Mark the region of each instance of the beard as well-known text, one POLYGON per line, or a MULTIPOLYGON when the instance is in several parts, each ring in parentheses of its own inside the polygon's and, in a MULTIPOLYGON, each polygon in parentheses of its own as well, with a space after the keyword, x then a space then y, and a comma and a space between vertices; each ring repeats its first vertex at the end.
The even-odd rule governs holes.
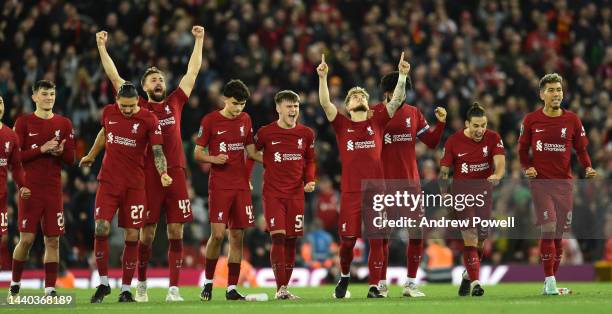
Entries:
POLYGON ((162 102, 166 97, 166 92, 165 90, 160 94, 156 94, 155 91, 148 91, 147 94, 149 98, 156 102, 162 102))
POLYGON ((356 112, 364 112, 368 111, 368 107, 367 106, 363 104, 359 104, 359 105, 352 109, 351 111, 356 112))

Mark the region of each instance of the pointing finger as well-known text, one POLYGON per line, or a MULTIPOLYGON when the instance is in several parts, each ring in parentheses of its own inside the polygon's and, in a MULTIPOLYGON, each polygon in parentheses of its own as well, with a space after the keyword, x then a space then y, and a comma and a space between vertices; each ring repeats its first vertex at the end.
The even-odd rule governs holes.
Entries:
POLYGON ((402 51, 400 58, 400 62, 403 62, 404 60, 404 52, 402 51))
POLYGON ((325 63, 325 56, 326 55, 322 54, 321 61, 321 63, 325 63))

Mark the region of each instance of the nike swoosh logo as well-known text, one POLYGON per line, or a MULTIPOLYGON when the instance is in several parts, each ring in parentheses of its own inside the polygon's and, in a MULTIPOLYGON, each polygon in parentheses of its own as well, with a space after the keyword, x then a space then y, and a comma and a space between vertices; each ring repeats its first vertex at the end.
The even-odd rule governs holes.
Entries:
POLYGON ((31 136, 35 136, 39 134, 37 133, 30 133, 27 135, 31 136))
POLYGON ((275 143, 274 141, 270 144, 275 145, 282 143, 280 141, 276 142, 275 143))
POLYGON ((112 124, 110 125, 114 124, 119 123, 114 121, 109 121, 109 124, 112 124))
POLYGON ((464 153, 462 154, 458 154, 459 157, 461 157, 467 154, 468 153, 464 153))
POLYGON ((537 133, 542 132, 545 130, 543 129, 536 129, 535 132, 537 133))
POLYGON ((354 130, 352 129, 347 129, 347 132, 354 132, 354 130))
POLYGON ((217 131, 217 135, 220 135, 228 131, 217 131))

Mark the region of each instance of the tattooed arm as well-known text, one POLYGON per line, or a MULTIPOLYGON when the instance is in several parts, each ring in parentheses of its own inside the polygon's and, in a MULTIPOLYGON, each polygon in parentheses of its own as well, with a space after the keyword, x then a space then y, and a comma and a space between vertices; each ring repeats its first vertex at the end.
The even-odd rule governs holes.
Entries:
POLYGON ((394 90, 393 95, 390 101, 386 105, 387 110, 390 117, 393 117, 396 111, 403 103, 405 99, 406 95, 405 91, 406 85, 407 76, 410 70, 410 64, 406 61, 404 61, 404 53, 402 52, 398 66, 399 74, 398 81, 394 90))
POLYGON ((163 187, 169 186, 172 182, 172 178, 167 174, 167 161, 162 149, 162 145, 152 145, 152 149, 154 157, 155 166, 160 176, 163 187))

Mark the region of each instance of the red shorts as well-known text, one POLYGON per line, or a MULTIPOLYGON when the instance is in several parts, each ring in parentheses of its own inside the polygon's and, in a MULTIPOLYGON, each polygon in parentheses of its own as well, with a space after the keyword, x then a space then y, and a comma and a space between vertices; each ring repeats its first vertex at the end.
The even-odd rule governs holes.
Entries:
POLYGON ((144 226, 147 213, 146 208, 146 194, 144 189, 135 189, 127 188, 107 182, 100 182, 96 193, 95 206, 95 220, 101 220, 112 221, 115 214, 119 209, 118 223, 119 227, 138 229, 144 226))
POLYGON ((145 172, 145 182, 147 198, 148 215, 146 219, 146 224, 153 224, 158 223, 163 209, 165 213, 166 223, 182 223, 189 222, 193 220, 186 184, 185 170, 182 168, 170 168, 166 171, 173 181, 171 185, 167 187, 162 187, 160 177, 156 169, 147 169, 145 172))
POLYGON ((251 198, 251 190, 209 190, 209 221, 212 223, 221 223, 226 225, 231 229, 242 229, 254 226, 255 218, 251 198))
POLYGON ((65 231, 62 193, 61 188, 51 193, 46 189, 36 188, 31 188, 32 194, 30 198, 26 200, 19 198, 18 205, 18 228, 20 232, 32 233, 36 234, 39 224, 41 224, 44 236, 53 237, 63 235, 65 231))
POLYGON ((0 196, 0 236, 9 234, 8 233, 8 220, 7 201, 7 197, 6 193, 2 196, 0 196))
POLYGON ((540 225, 552 222, 556 222, 556 230, 565 232, 570 231, 572 220, 573 198, 573 186, 557 180, 542 180, 542 183, 535 180, 530 183, 532 199, 536 217, 536 225, 540 225))
MULTIPOLYGON (((469 194, 474 196, 475 200, 473 206, 466 206, 461 210, 453 207, 454 218, 464 220, 469 219, 470 223, 468 227, 462 227, 461 230, 465 230, 472 229, 472 221, 475 216, 484 220, 488 220, 491 216, 493 203, 492 198, 492 185, 488 184, 484 185, 479 183, 465 183, 461 189, 456 186, 451 187, 453 196, 460 193, 465 195, 469 194), (482 197, 482 202, 478 201, 482 197)), ((490 228, 478 227, 478 235, 480 239, 484 239, 488 237, 489 229, 490 228)))
POLYGON ((338 229, 340 237, 361 237, 361 225, 362 221, 361 212, 361 207, 362 203, 361 196, 361 192, 342 192, 341 194, 340 211, 338 223, 338 229))
POLYGON ((267 225, 267 230, 270 231, 284 230, 287 236, 303 236, 304 226, 304 199, 287 199, 269 196, 264 196, 263 199, 264 214, 267 225))

